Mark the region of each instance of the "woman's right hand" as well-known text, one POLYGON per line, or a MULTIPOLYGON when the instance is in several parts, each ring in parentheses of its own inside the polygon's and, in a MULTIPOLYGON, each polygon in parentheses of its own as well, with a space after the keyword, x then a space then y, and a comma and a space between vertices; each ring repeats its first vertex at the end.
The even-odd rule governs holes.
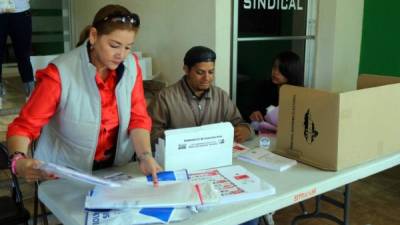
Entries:
POLYGON ((261 112, 259 111, 255 111, 251 113, 250 118, 252 121, 258 121, 260 122, 264 120, 264 118, 261 112))
POLYGON ((162 169, 161 167, 154 158, 150 155, 148 155, 140 160, 139 163, 139 168, 142 172, 143 174, 148 175, 152 175, 153 183, 154 186, 158 186, 158 180, 157 173, 161 171, 162 171, 162 169))
POLYGON ((35 182, 39 180, 43 180, 56 179, 58 178, 53 174, 51 174, 39 169, 40 165, 40 161, 30 158, 24 158, 16 161, 16 172, 19 177, 23 177, 28 182, 35 182))

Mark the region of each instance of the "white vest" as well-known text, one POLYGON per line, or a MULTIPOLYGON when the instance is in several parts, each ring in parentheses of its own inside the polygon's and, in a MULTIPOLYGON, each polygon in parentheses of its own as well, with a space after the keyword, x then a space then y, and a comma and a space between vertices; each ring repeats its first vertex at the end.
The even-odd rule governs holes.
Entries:
POLYGON ((15 4, 15 12, 22 12, 27 10, 31 8, 30 7, 29 0, 14 0, 15 4))
MULTIPOLYGON (((89 61, 86 43, 79 47, 53 60, 52 63, 57 66, 60 75, 61 83, 61 95, 59 105, 54 116, 51 119, 48 125, 43 128, 35 153, 35 158, 45 161, 67 166, 87 172, 91 173, 100 130, 101 116, 101 100, 99 90, 95 81, 96 69, 89 61)), ((119 118, 119 128, 114 165, 120 165, 127 163, 132 157, 134 150, 128 134, 128 128, 130 120, 131 100, 131 94, 136 80, 138 63, 130 53, 127 58, 123 63, 124 67, 120 66, 117 70, 117 75, 119 69, 123 69, 123 74, 115 89, 117 101, 119 118)))
POLYGON ((17 13, 25 11, 29 9, 30 9, 30 7, 29 0, 0 0, 0 13, 4 12, 8 12, 17 13))

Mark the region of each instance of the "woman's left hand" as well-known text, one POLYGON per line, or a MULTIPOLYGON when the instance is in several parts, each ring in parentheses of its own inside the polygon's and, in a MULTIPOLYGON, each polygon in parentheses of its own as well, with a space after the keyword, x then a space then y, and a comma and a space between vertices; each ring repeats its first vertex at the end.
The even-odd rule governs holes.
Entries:
POLYGON ((146 157, 145 157, 139 161, 139 167, 142 173, 146 174, 147 175, 152 175, 153 182, 154 186, 158 186, 158 183, 157 172, 163 171, 161 167, 151 155, 150 155, 146 157))

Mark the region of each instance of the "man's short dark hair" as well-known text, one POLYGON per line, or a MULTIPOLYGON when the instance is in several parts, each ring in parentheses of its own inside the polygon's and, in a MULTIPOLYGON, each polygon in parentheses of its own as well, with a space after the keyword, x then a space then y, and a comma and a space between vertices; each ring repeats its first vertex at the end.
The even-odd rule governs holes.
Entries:
POLYGON ((186 65, 189 69, 197 63, 204 62, 215 62, 216 58, 216 54, 215 53, 212 49, 202 46, 196 46, 194 47, 193 47, 186 52, 184 59, 184 65, 186 65))

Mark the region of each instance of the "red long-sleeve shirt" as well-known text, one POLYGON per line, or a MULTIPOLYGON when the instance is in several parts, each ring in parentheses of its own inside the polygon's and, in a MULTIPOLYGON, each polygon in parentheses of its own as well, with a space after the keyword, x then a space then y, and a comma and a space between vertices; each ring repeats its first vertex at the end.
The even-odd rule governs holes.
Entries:
MULTIPOLYGON (((46 125, 55 113, 59 104, 61 95, 61 84, 59 72, 55 65, 51 64, 46 68, 36 73, 36 86, 29 100, 21 110, 19 115, 8 127, 7 137, 16 135, 25 136, 32 140, 36 139, 40 134, 42 127, 46 125)), ((117 83, 117 76, 115 71, 110 71, 107 79, 103 81, 97 72, 95 77, 97 86, 98 86, 101 98, 101 121, 99 137, 95 155, 95 160, 101 160, 105 158, 104 152, 115 145, 118 132, 119 121, 117 103, 115 94, 115 90, 117 83)), ((131 114, 129 126, 127 132, 135 128, 142 128, 151 131, 151 118, 148 116, 144 94, 141 69, 137 66, 138 73, 131 97, 131 114)))

